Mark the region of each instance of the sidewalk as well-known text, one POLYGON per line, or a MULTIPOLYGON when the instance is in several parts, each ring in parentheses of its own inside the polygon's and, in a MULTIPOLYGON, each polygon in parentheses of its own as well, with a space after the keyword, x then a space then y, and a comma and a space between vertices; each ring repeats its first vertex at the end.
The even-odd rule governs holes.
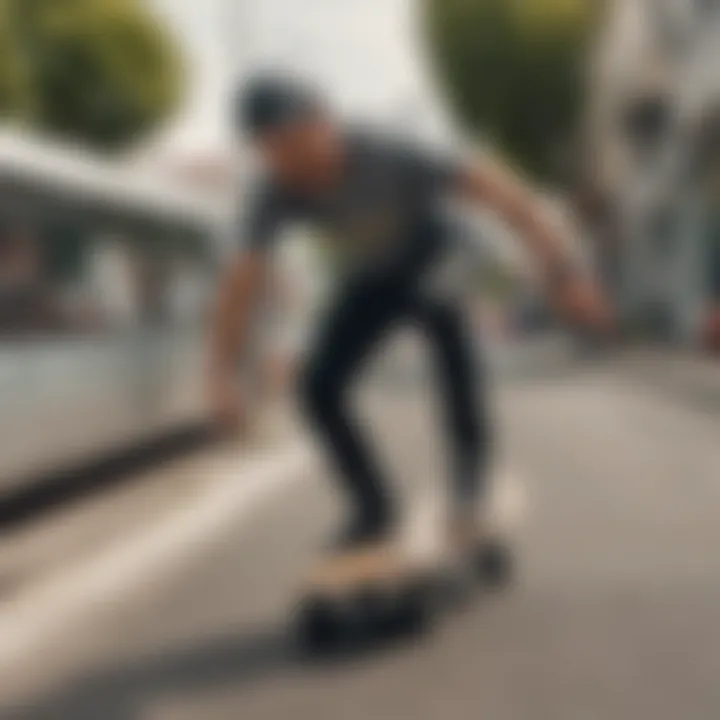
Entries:
POLYGON ((642 382, 654 385, 665 392, 671 394, 708 412, 720 413, 720 361, 693 352, 669 349, 639 348, 623 352, 620 356, 622 368, 642 382))

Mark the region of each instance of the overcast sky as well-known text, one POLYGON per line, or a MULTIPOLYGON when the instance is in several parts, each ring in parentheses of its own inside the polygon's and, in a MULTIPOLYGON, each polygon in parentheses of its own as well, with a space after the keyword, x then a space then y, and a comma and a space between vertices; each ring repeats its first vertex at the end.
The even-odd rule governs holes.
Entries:
POLYGON ((228 141, 225 123, 228 92, 239 75, 256 65, 288 67, 319 82, 343 108, 357 114, 398 119, 400 115, 431 115, 433 107, 419 56, 414 28, 413 0, 152 0, 186 46, 191 66, 190 90, 186 107, 166 137, 165 145, 178 152, 203 152, 221 149, 228 141))

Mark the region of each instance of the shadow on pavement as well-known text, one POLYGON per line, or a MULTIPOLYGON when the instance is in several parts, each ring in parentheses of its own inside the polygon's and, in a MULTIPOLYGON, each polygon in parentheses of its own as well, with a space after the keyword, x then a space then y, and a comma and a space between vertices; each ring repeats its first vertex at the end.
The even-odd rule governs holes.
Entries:
POLYGON ((237 688, 254 681, 265 681, 289 672, 304 670, 322 672, 330 667, 353 662, 396 646, 397 637, 337 651, 328 656, 314 657, 304 652, 297 642, 292 625, 230 637, 216 637, 198 645, 173 650, 130 665, 109 668, 102 672, 82 678, 63 691, 47 696, 37 703, 13 709, 6 714, 0 710, 1 720, 142 720, 149 702, 177 692, 187 697, 198 691, 229 686, 237 688))
POLYGON ((62 692, 48 696, 39 704, 16 709, 7 715, 0 713, 3 720, 126 720, 136 720, 142 716, 144 704, 154 696, 180 690, 184 693, 192 693, 195 689, 227 684, 237 686, 256 679, 263 679, 295 666, 303 661, 286 629, 270 631, 262 631, 237 637, 216 637, 203 644, 182 648, 130 665, 110 668, 97 674, 86 676, 62 692))

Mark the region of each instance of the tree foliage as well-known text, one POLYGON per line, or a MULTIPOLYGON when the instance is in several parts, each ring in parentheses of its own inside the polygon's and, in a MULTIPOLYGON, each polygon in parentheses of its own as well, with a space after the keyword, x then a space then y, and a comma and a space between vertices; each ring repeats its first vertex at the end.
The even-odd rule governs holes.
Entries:
POLYGON ((585 60, 594 26, 596 3, 591 0, 426 0, 426 25, 439 77, 445 88, 450 102, 464 126, 472 132, 488 136, 527 170, 541 177, 552 176, 557 172, 559 155, 567 151, 575 131, 583 101, 585 60))
POLYGON ((19 117, 33 126, 67 137, 80 139, 101 149, 119 149, 150 131, 169 115, 178 103, 182 88, 182 65, 178 49, 169 35, 138 0, 0 0, 0 113, 19 117))
POLYGON ((27 113, 29 96, 27 79, 22 56, 16 50, 15 39, 13 35, 12 18, 12 0, 0 0, 0 114, 3 116, 23 114, 27 113))

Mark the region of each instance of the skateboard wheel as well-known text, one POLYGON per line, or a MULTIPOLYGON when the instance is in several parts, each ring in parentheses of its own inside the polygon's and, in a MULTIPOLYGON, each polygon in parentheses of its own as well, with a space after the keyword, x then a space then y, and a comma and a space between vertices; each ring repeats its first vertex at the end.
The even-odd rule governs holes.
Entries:
POLYGON ((304 603, 300 610, 298 619, 299 627, 299 637, 302 648, 310 653, 322 653, 330 651, 338 645, 341 639, 342 631, 342 619, 337 607, 329 601, 318 599, 310 599, 304 603))
POLYGON ((432 611, 430 595, 426 588, 418 585, 386 591, 381 588, 367 589, 359 594, 352 604, 351 620, 355 633, 355 639, 361 642, 373 641, 422 632, 430 625, 432 611))
POLYGON ((514 563, 512 553, 507 545, 497 540, 486 544, 478 550, 476 559, 477 569, 480 579, 493 589, 500 589, 507 586, 512 579, 514 563))
POLYGON ((401 621, 402 629, 411 633, 417 633, 425 631, 429 629, 432 623, 434 606, 434 598, 430 588, 426 583, 422 583, 409 588, 403 600, 401 610, 401 621))
POLYGON ((359 633, 366 637, 371 637, 383 633, 392 609, 394 599, 378 588, 365 588, 356 595, 353 605, 353 613, 359 633))

